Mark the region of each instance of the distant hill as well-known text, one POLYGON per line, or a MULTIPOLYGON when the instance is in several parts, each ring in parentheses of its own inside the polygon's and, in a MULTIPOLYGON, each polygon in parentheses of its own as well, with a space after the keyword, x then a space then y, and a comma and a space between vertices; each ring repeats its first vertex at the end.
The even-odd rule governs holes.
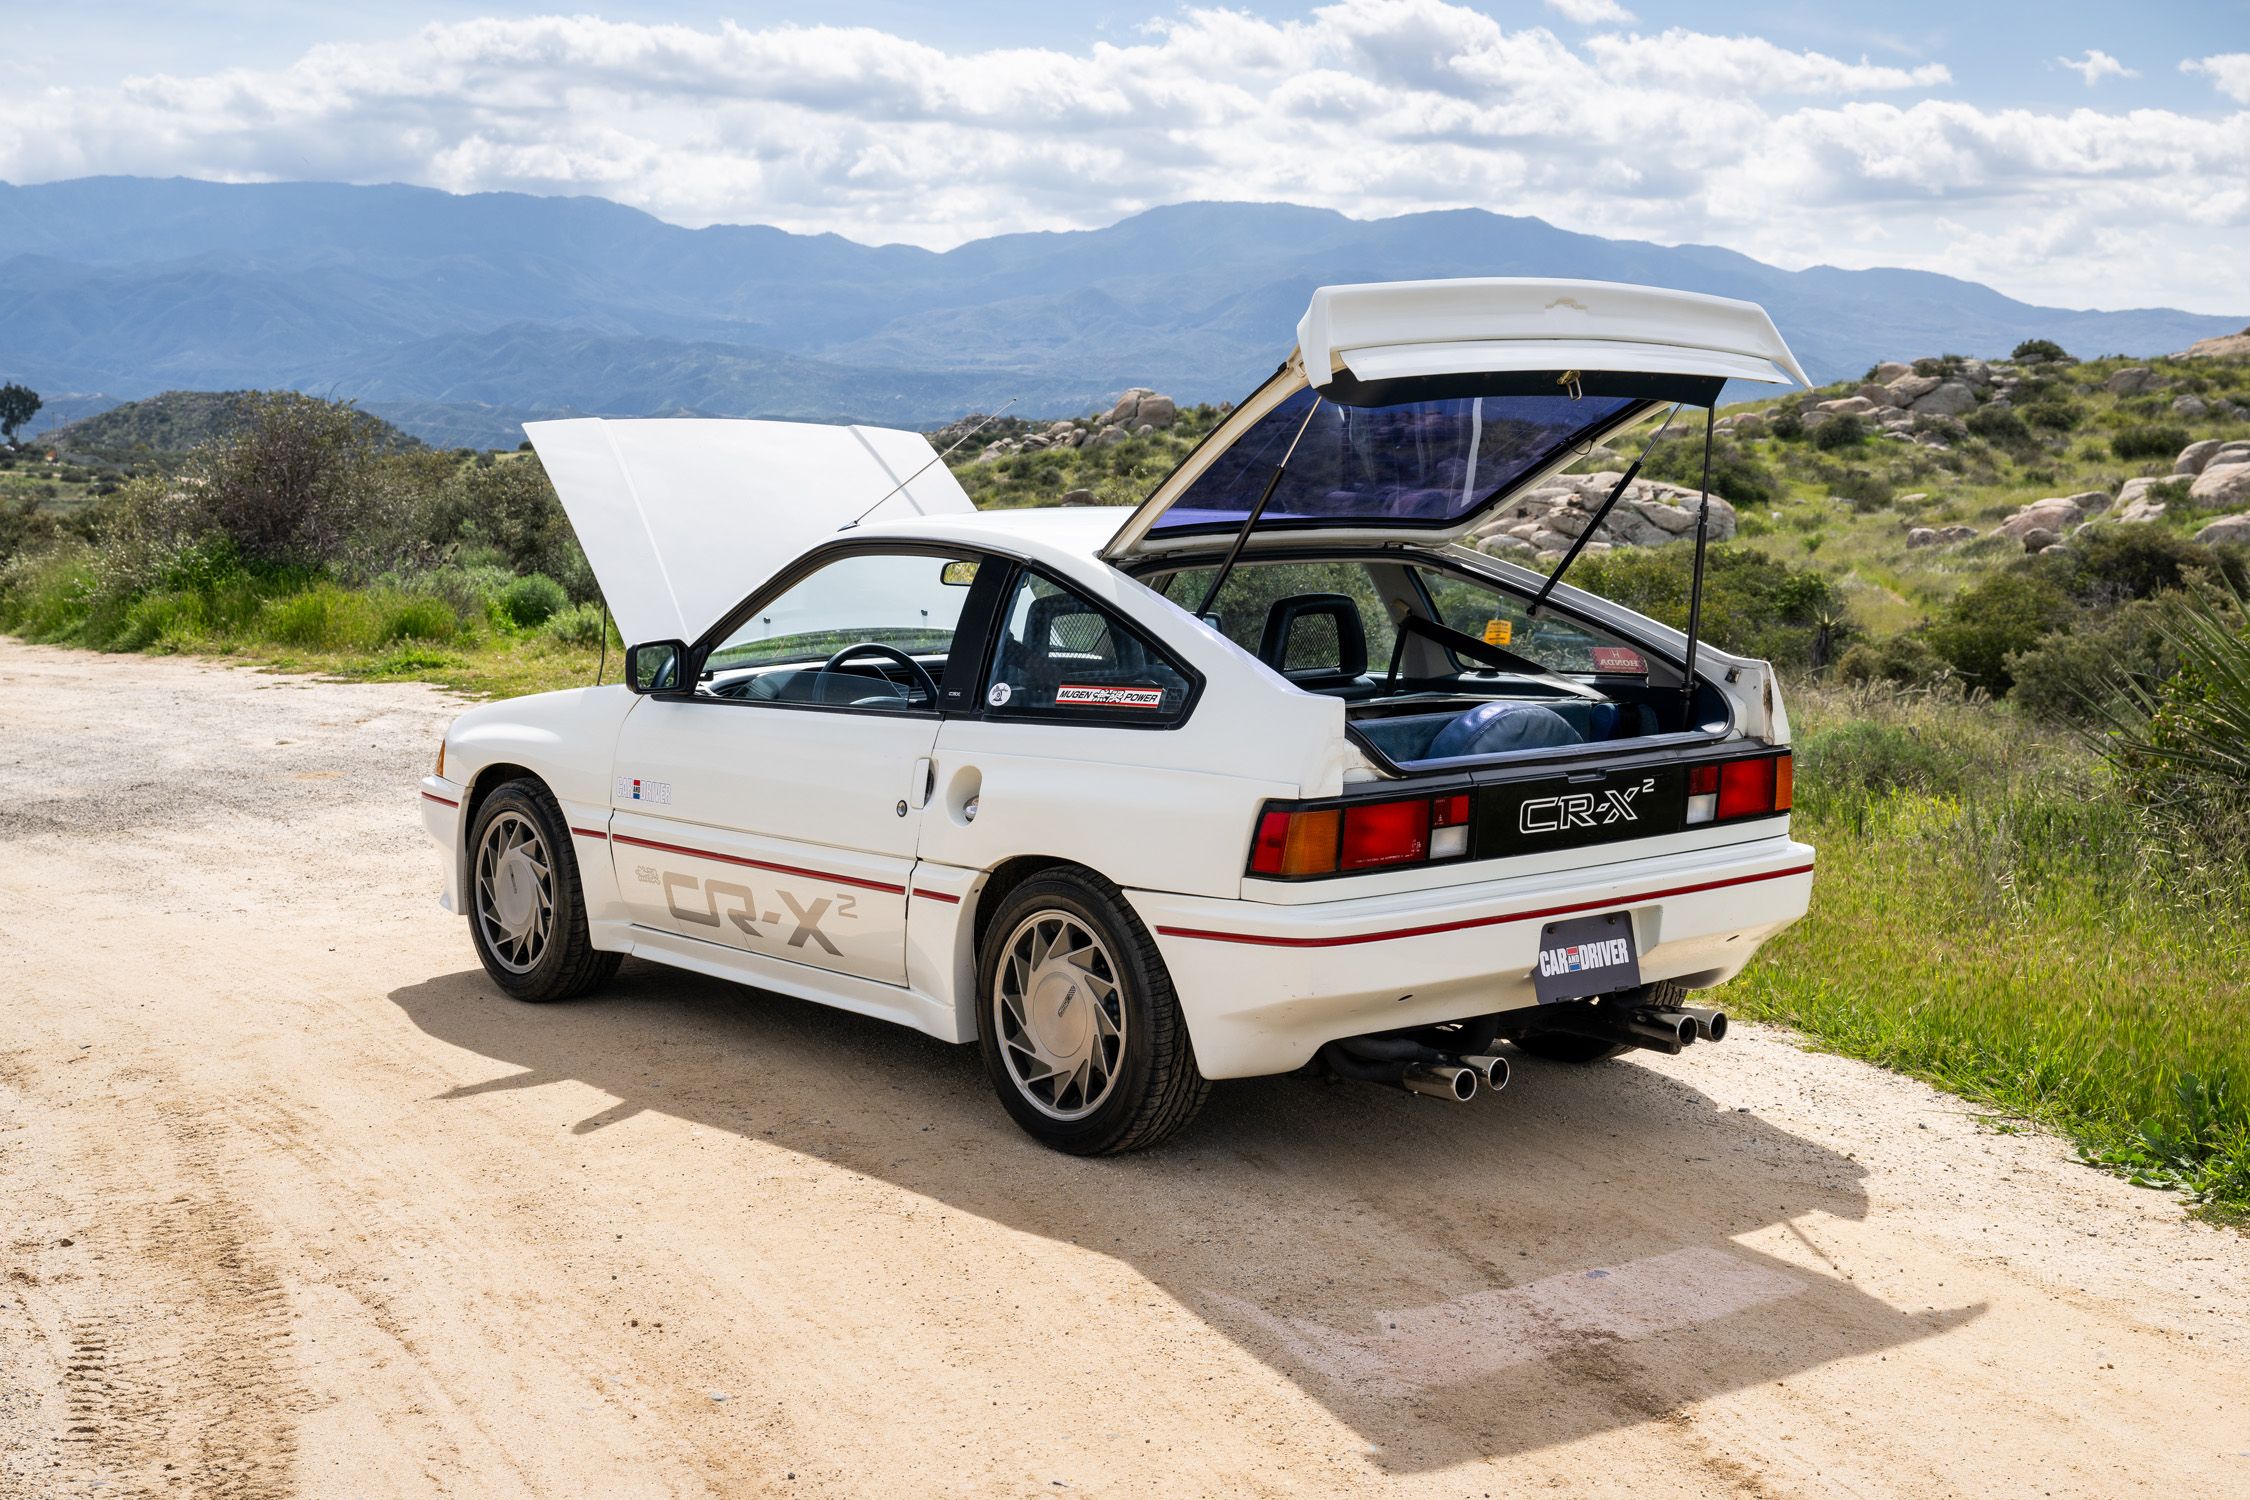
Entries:
MULTIPOLYGON (((241 403, 254 392, 173 390, 142 400, 126 402, 49 431, 43 439, 57 449, 93 453, 123 453, 141 449, 159 453, 183 453, 233 432, 239 424, 241 403)), ((423 442, 373 413, 363 413, 380 448, 396 452, 423 447, 423 442)))
POLYGON ((603 199, 447 193, 411 187, 95 178, 0 190, 0 379, 127 399, 183 387, 283 386, 365 400, 441 442, 468 431, 511 447, 518 413, 771 415, 933 426, 1014 395, 1023 414, 1081 413, 1127 385, 1155 386, 1189 402, 1239 397, 1284 356, 1312 287, 1339 281, 1469 275, 1552 275, 1653 283, 1754 299, 1769 309, 1816 380, 1852 377, 1902 346, 1990 357, 2039 336, 2084 353, 2156 354, 2239 329, 2245 320, 2160 309, 2090 312, 2030 306, 1968 281, 1908 270, 1779 269, 1723 249, 1601 239, 1531 219, 1464 209, 1367 221, 1289 204, 1197 203, 1155 209, 1100 230, 993 236, 942 253, 743 225, 687 230, 603 199))

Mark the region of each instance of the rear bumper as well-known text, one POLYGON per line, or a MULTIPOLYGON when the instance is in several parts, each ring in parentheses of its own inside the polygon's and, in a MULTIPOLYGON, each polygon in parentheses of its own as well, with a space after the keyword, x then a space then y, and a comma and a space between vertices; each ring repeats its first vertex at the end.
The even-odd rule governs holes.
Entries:
POLYGON ((1203 1074, 1216 1078, 1270 1074, 1300 1067, 1326 1041, 1397 1027, 1435 1023, 1537 1004, 1531 976, 1543 923, 1569 916, 1621 910, 1631 915, 1644 980, 1679 979, 1701 989, 1733 977, 1766 940, 1805 914, 1810 899, 1814 850, 1784 836, 1716 849, 1441 889, 1291 906, 1133 891, 1127 894, 1155 938, 1175 983, 1203 1074))
POLYGON ((420 783, 418 804, 425 829, 443 853, 444 883, 439 905, 445 910, 457 914, 464 910, 459 898, 463 842, 461 805, 467 788, 435 776, 425 776, 420 783))

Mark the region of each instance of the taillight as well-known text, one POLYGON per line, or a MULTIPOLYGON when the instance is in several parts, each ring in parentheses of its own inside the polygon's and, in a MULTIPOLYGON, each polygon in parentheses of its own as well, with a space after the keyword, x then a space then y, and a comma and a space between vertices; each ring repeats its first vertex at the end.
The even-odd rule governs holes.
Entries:
POLYGON ((1439 797, 1353 804, 1343 808, 1302 809, 1268 808, 1259 819, 1252 852, 1251 874, 1292 877, 1386 868, 1465 856, 1469 848, 1470 796, 1464 792, 1439 797))
POLYGON ((1688 826, 1786 812, 1791 808, 1793 787, 1793 758, 1787 753, 1777 756, 1762 756, 1695 766, 1689 772, 1687 809, 1684 821, 1688 826))

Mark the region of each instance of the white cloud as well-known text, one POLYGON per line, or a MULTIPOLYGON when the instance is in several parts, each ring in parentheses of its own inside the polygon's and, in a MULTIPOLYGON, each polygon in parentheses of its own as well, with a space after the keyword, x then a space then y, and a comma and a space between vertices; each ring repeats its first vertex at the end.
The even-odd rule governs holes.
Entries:
MULTIPOLYGON (((2167 302, 2236 313, 2249 301, 2236 265, 2250 197, 2250 112, 1993 110, 1931 93, 1951 84, 1942 64, 1898 68, 1676 27, 1655 35, 1600 33, 1576 42, 1440 0, 1338 0, 1299 18, 1273 21, 1239 9, 1186 9, 1153 21, 1130 41, 1063 49, 947 50, 872 28, 643 25, 579 17, 467 20, 382 41, 316 47, 287 66, 0 93, 0 177, 21 182, 99 173, 418 182, 449 189, 601 194, 683 223, 748 222, 941 247, 990 232, 1094 226, 1159 203, 1196 199, 1277 200, 1333 207, 1362 218, 1458 206, 1534 215, 1592 234, 1719 244, 1779 263, 1902 264, 1988 279, 2014 294, 2084 305, 2167 302)), ((2189 63, 2229 91, 2250 95, 2250 54, 2189 63)))
POLYGON ((2250 105, 2250 53, 2229 53, 2182 61, 2179 69, 2185 73, 2201 73, 2207 75, 2218 90, 2234 102, 2250 105))
POLYGON ((2054 61, 2061 67, 2079 73, 2086 85, 2091 88, 2107 77, 2133 78, 2139 76, 2138 71, 2127 67, 2115 57, 2099 49, 2089 49, 2083 57, 2076 60, 2059 56, 2054 61))
POLYGON ((1544 0, 1545 4, 1571 22, 1582 25, 1604 24, 1629 24, 1635 19, 1633 13, 1614 0, 1544 0))

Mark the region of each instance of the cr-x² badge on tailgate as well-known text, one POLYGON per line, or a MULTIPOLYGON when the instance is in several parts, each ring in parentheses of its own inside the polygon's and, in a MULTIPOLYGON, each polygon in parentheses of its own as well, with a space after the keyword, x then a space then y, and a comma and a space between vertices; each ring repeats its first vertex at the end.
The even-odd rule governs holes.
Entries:
POLYGON ((1655 790, 1655 778, 1651 777, 1637 784, 1594 792, 1573 793, 1524 801, 1519 810, 1519 831, 1526 834, 1556 832, 1577 828, 1591 828, 1639 820, 1634 801, 1638 795, 1655 790))

